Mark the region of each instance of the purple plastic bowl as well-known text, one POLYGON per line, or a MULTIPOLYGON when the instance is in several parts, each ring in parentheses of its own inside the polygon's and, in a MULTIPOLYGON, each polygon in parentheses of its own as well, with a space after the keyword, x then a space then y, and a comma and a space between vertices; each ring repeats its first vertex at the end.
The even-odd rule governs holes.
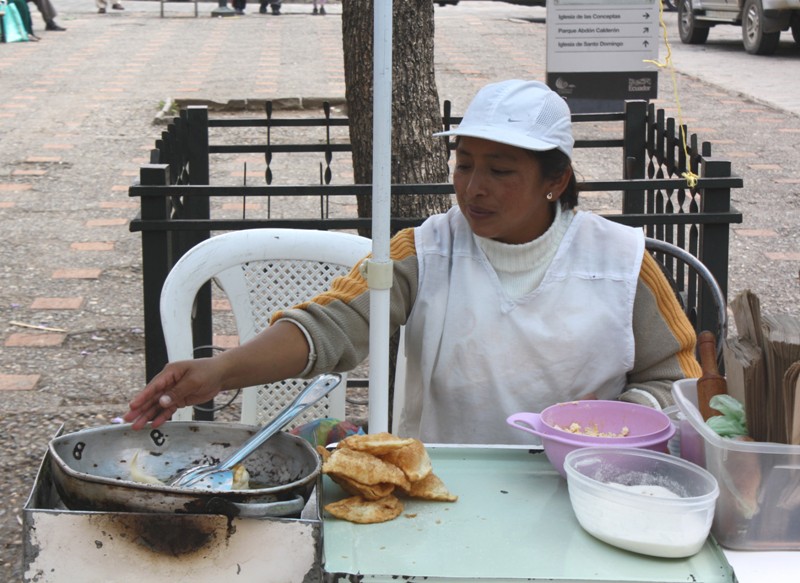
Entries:
POLYGON ((668 416, 661 411, 644 406, 620 401, 587 400, 556 404, 547 408, 540 414, 524 412, 512 415, 506 420, 510 426, 533 434, 540 438, 546 455, 553 466, 565 477, 564 459, 570 451, 586 447, 624 447, 646 449, 661 452, 668 452, 668 442, 676 430, 668 416), (569 427, 574 422, 585 428, 596 428, 598 432, 618 434, 627 426, 629 435, 623 437, 602 437, 573 433, 555 428, 554 426, 569 427))

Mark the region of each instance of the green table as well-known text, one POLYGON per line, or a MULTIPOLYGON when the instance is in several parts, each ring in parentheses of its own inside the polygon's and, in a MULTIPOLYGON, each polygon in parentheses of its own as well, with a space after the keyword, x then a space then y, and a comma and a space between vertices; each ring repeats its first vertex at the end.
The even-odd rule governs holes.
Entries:
MULTIPOLYGON (((624 551, 595 539, 580 527, 570 505, 566 482, 552 467, 542 452, 525 448, 445 446, 429 446, 429 450, 435 472, 460 499, 455 504, 404 499, 405 511, 398 518, 382 524, 362 525, 339 520, 325 514, 323 518, 324 570, 331 581, 360 580, 396 582, 405 580, 511 582, 517 581, 707 583, 735 582, 733 571, 719 546, 710 538, 698 554, 687 559, 659 559, 624 551)), ((323 483, 323 505, 346 496, 340 488, 326 477, 323 483)))

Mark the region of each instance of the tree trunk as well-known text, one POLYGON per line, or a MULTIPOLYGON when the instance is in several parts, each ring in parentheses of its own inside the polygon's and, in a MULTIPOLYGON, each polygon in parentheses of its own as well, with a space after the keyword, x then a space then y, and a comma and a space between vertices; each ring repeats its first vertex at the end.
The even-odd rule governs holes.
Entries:
MULTIPOLYGON (((393 184, 425 184, 446 182, 449 178, 448 155, 445 139, 432 137, 433 133, 442 129, 440 105, 434 70, 434 10, 432 0, 393 0, 392 106, 391 179, 393 184)), ((344 66, 350 137, 355 183, 368 184, 372 182, 373 54, 373 0, 342 0, 342 13, 344 66)), ((404 195, 391 197, 391 217, 424 218, 447 210, 452 205, 449 195, 404 195)), ((390 339, 389 404, 393 402, 395 366, 399 334, 390 339)), ((358 217, 372 217, 371 196, 358 196, 358 217)), ((370 236, 371 229, 362 229, 360 235, 370 236)), ((392 413, 390 409, 389 429, 392 425, 392 413)))
MULTIPOLYGON (((394 184, 412 184, 441 183, 448 181, 447 149, 444 139, 431 137, 433 133, 442 129, 440 106, 434 68, 434 10, 432 0, 393 0, 392 135, 391 178, 394 184)), ((372 182, 373 50, 373 0, 343 0, 343 41, 346 94, 355 183, 367 184, 372 182)), ((392 197, 391 216, 417 218, 446 211, 452 205, 448 195, 404 195, 392 197)), ((371 217, 371 196, 359 196, 358 201, 358 217, 371 217)))

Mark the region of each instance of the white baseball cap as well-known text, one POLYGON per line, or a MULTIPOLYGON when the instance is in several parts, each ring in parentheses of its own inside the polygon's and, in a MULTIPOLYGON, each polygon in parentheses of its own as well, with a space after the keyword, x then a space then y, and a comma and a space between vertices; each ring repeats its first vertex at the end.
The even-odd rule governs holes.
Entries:
POLYGON ((460 124, 453 130, 437 133, 433 136, 466 136, 480 138, 535 151, 559 149, 571 159, 574 142, 571 129, 571 113, 564 99, 546 85, 537 81, 509 80, 487 85, 480 90, 469 105, 460 124))

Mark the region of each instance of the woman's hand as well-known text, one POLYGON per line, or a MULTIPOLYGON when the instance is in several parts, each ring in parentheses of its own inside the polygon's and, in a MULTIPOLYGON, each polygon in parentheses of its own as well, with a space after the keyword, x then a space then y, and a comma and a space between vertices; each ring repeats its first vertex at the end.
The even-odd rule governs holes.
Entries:
POLYGON ((131 422, 134 429, 141 429, 151 420, 154 428, 169 420, 178 408, 207 402, 223 390, 229 390, 269 383, 297 376, 305 368, 309 355, 309 347, 304 335, 298 326, 291 323, 279 321, 246 343, 210 358, 170 362, 129 404, 130 409, 122 418, 127 422, 131 422))
POLYGON ((129 410, 122 418, 127 422, 131 422, 134 429, 142 429, 150 420, 154 429, 169 420, 178 408, 208 402, 222 390, 220 363, 214 358, 200 359, 174 362, 169 364, 157 375, 149 383, 129 404, 129 410))

